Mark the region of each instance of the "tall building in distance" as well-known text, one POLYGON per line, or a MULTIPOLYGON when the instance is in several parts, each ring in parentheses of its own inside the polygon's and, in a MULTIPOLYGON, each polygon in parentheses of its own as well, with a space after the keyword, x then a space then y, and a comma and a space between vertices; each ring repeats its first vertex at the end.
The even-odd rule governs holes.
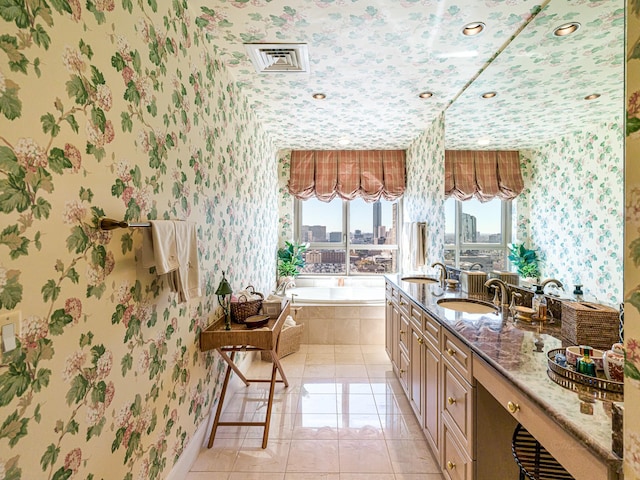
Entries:
POLYGON ((302 241, 309 242, 326 242, 327 240, 326 226, 322 225, 315 225, 311 226, 307 225, 303 225, 301 231, 302 241))
POLYGON ((462 217, 462 226, 461 224, 462 232, 462 238, 464 242, 469 243, 477 243, 477 220, 475 216, 463 212, 462 217))
POLYGON ((381 236, 379 231, 382 224, 382 206, 379 200, 373 203, 373 233, 374 243, 378 243, 377 238, 381 236))

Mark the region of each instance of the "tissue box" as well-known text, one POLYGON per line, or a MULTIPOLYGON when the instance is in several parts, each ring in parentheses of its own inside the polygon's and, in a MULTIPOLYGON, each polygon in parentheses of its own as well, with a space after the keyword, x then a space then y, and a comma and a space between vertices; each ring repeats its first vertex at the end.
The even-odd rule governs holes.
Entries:
POLYGON ((485 272, 477 271, 464 271, 464 270, 460 272, 460 279, 462 292, 467 293, 471 295, 481 295, 486 294, 486 289, 484 284, 487 280, 487 275, 485 272))
POLYGON ((268 315, 272 319, 277 319, 282 311, 286 304, 286 299, 267 299, 262 302, 262 308, 263 314, 268 315))
POLYGON ((573 345, 588 345, 594 348, 606 350, 610 348, 613 343, 619 342, 619 313, 617 309, 604 305, 588 302, 579 302, 563 301, 561 315, 561 336, 573 345))

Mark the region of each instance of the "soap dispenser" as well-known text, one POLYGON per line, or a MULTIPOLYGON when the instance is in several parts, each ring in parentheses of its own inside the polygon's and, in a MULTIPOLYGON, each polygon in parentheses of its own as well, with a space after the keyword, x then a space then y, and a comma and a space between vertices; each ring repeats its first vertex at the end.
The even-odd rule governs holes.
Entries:
POLYGON ((532 301, 532 308, 534 312, 533 314, 536 319, 541 322, 545 322, 547 315, 547 301, 542 286, 536 283, 534 293, 532 301))

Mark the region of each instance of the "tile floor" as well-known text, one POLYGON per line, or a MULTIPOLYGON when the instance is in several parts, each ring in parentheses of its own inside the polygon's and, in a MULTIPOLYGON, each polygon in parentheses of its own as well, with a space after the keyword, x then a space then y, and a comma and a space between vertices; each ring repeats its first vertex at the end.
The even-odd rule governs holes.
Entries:
MULTIPOLYGON (((277 385, 267 449, 261 449, 262 427, 219 427, 212 449, 203 448, 186 480, 408 480, 439 480, 443 479, 407 400, 391 369, 391 365, 382 345, 303 345, 300 351, 284 358, 282 361, 290 386, 277 385)), ((268 384, 254 383, 227 400, 223 420, 232 421, 241 418, 263 420, 268 384)), ((247 373, 249 378, 269 377, 271 364, 257 359, 247 373)))

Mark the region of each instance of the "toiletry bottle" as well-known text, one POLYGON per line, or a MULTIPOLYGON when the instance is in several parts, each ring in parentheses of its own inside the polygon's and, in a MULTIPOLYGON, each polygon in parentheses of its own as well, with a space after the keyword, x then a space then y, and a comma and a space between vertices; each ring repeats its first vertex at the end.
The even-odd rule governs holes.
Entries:
POLYGON ((594 362, 590 357, 592 352, 592 348, 588 346, 580 346, 580 350, 583 357, 578 360, 576 369, 578 373, 594 377, 596 376, 596 367, 594 362))
MULTIPOLYGON (((538 284, 534 285, 535 289, 532 300, 533 318, 538 319, 540 305, 541 301, 544 297, 542 286, 538 284)), ((545 312, 546 314, 546 307, 545 312)))
POLYGON ((541 294, 541 297, 538 304, 537 315, 538 321, 543 322, 547 320, 547 300, 544 294, 541 294))

